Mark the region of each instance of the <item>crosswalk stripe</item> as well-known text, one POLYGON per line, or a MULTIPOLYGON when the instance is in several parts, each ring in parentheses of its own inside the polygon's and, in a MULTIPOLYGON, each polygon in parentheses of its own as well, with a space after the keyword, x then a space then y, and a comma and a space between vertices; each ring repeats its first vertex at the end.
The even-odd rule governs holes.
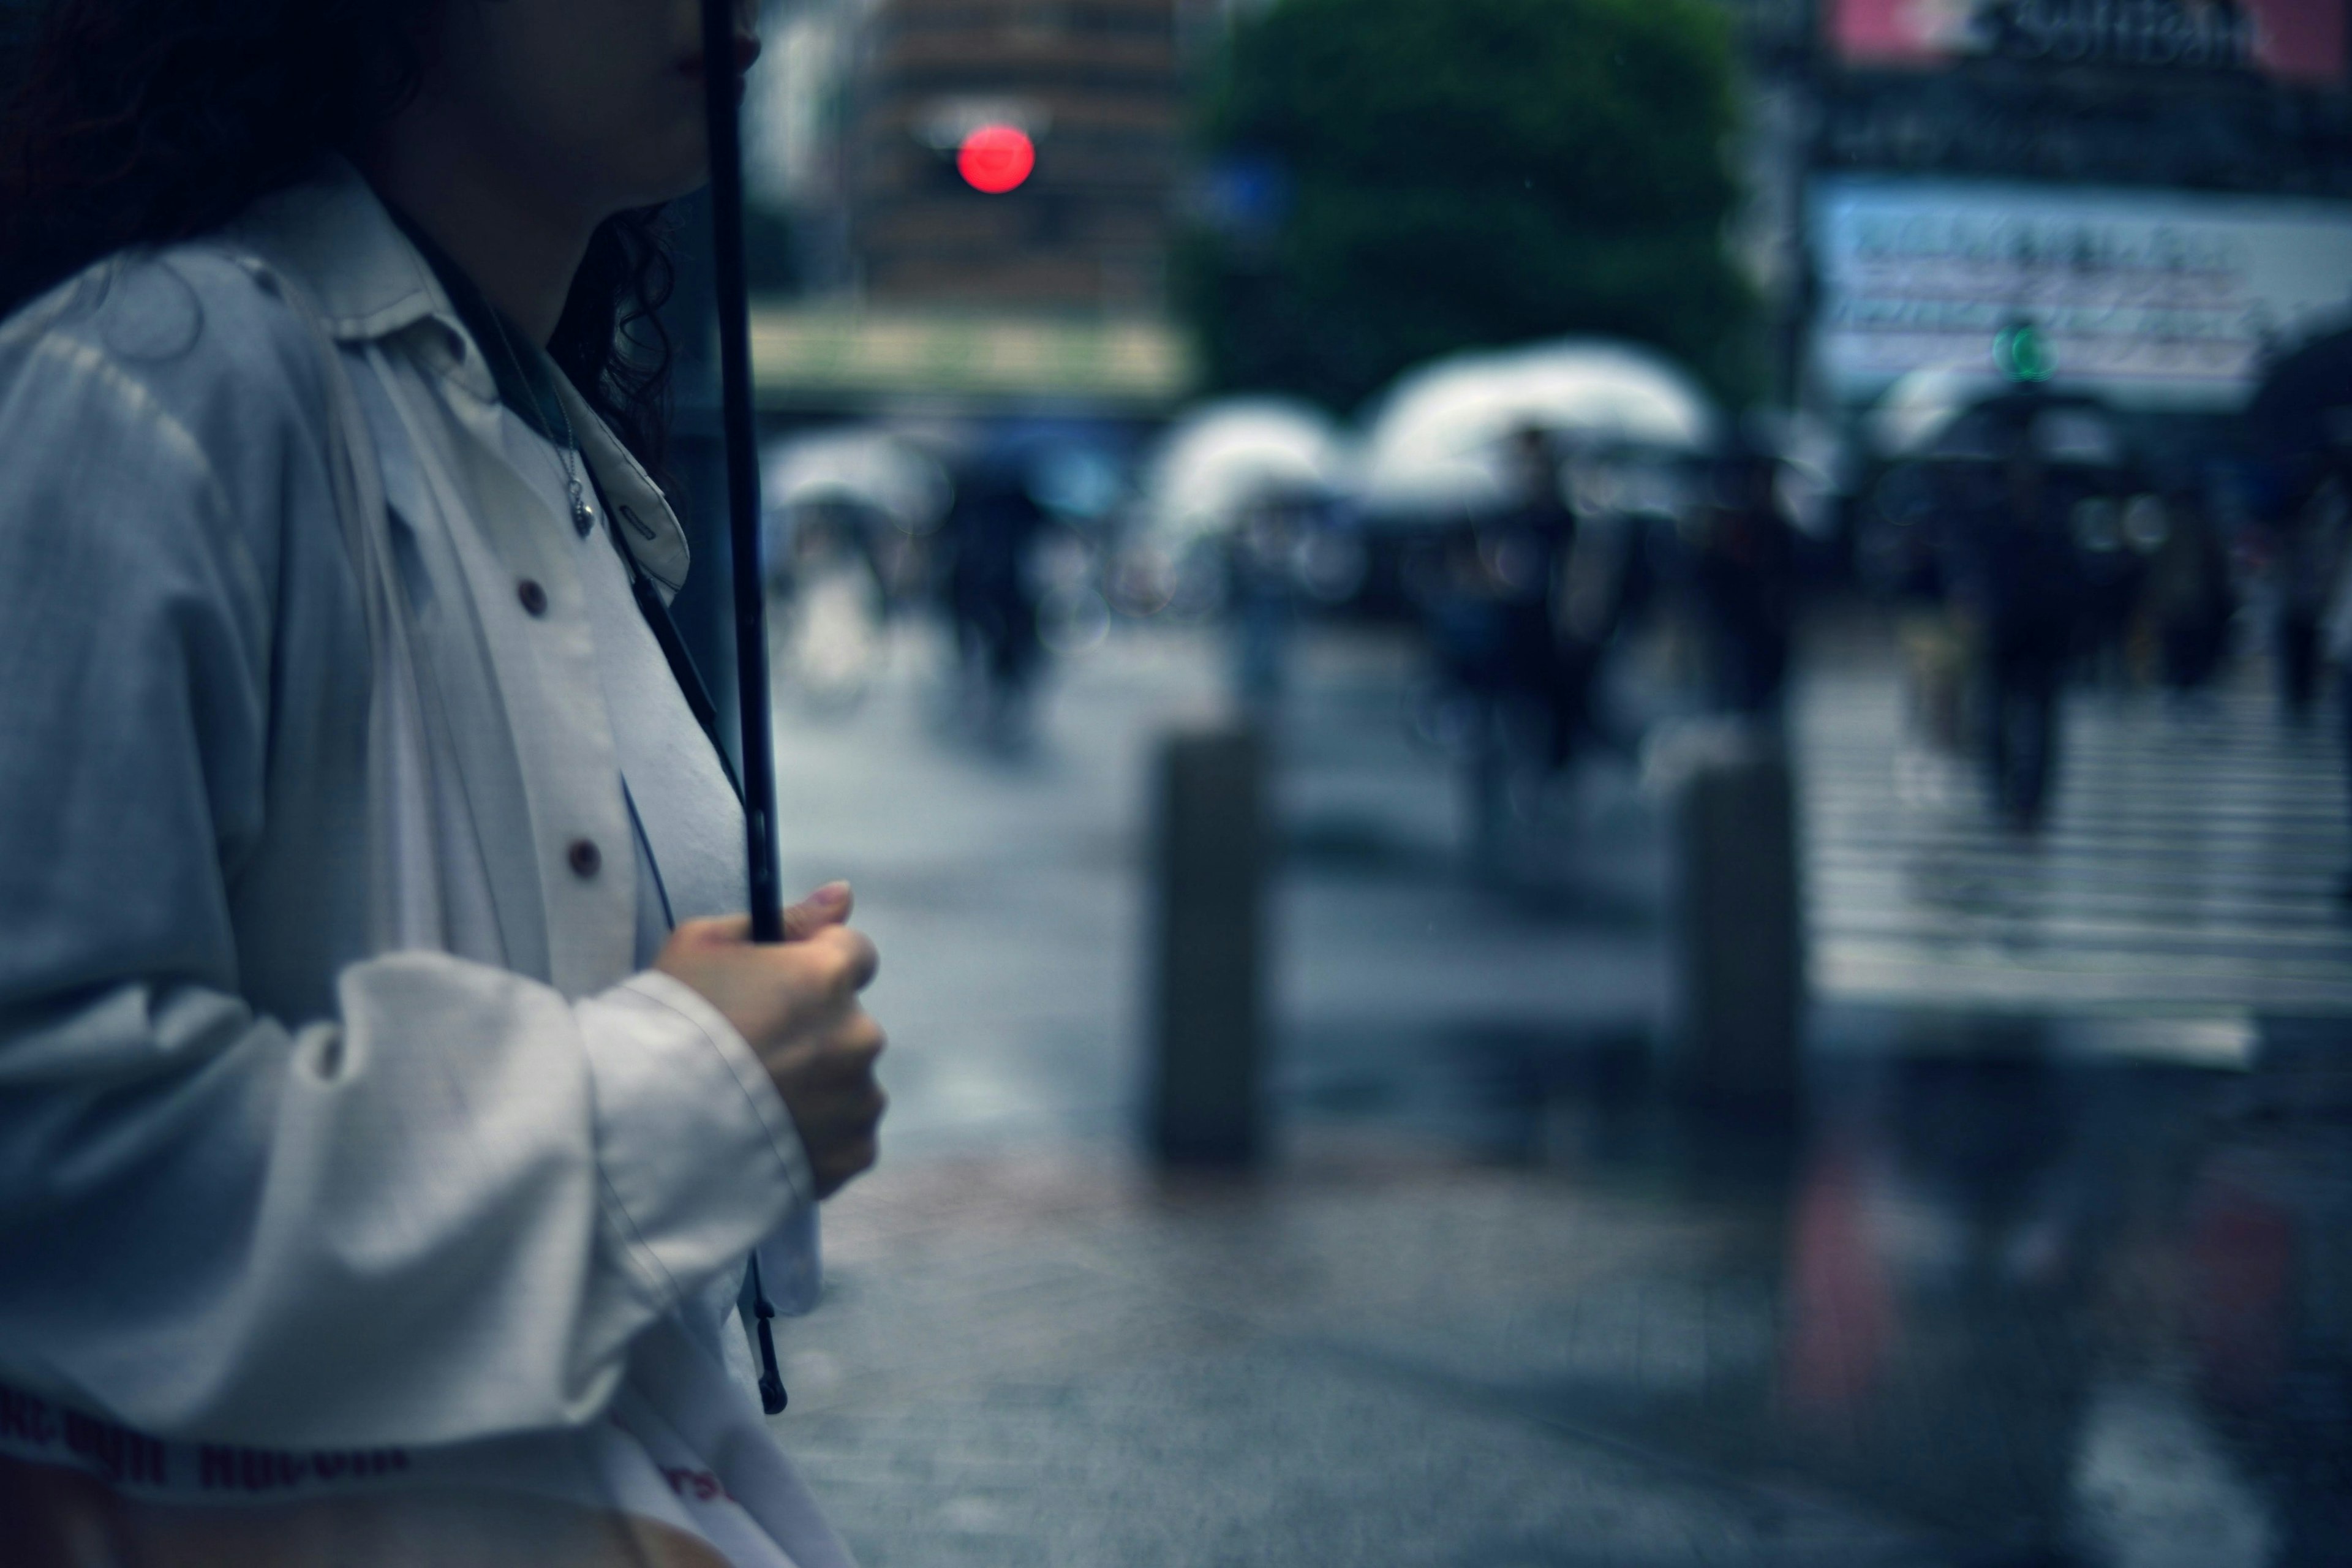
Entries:
MULTIPOLYGON (((2209 895, 2201 889, 2189 894, 2159 895, 2081 888, 2065 889, 2034 908, 2084 917, 2141 918, 2174 926, 2202 924, 2218 929, 2272 931, 2320 928, 2328 913, 2331 893, 2315 885, 2299 898, 2267 900, 2209 895)), ((1817 905, 1833 909, 1845 920, 1873 923, 1915 910, 1918 907, 1917 888, 1900 872, 1829 873, 1815 868, 1809 880, 1817 905)), ((1989 904, 2020 918, 2031 917, 2015 898, 2003 898, 1996 887, 1974 903, 1955 898, 1939 900, 1934 908, 1958 916, 1971 916, 1989 904)))
POLYGON ((1818 917, 1810 925, 1817 939, 1907 940, 1927 944, 1993 940, 2023 952, 2071 948, 2121 952, 2227 953, 2254 962, 2291 952, 2321 955, 2352 973, 2352 936, 2334 935, 2296 927, 2248 928, 2059 917, 2046 913, 2026 921, 2000 917, 1874 912, 1841 919, 1818 917))
POLYGON ((2021 840, 1993 821, 1976 766, 1923 746, 1893 676, 1873 673, 1820 678, 1801 697, 1795 724, 1815 989, 1825 997, 1860 1002, 2104 1016, 2253 1010, 2352 1017, 2352 923, 2340 915, 2333 892, 2352 854, 2352 813, 2337 738, 2327 725, 2291 726, 2279 720, 2266 693, 2248 679, 2192 711, 2107 692, 2069 694, 2054 806, 2040 832, 2021 840))
POLYGON ((2219 981, 2208 976, 2137 975, 2126 973, 2047 973, 2013 965, 1922 965, 1915 954, 1843 951, 1823 955, 1815 967, 1817 992, 1846 1001, 1909 1006, 1927 1005, 2044 1014, 2086 1010, 2154 1012, 2168 1009, 2242 1007, 2278 1015, 2334 1017, 2352 1013, 2352 984, 2315 984, 2250 973, 2219 981))

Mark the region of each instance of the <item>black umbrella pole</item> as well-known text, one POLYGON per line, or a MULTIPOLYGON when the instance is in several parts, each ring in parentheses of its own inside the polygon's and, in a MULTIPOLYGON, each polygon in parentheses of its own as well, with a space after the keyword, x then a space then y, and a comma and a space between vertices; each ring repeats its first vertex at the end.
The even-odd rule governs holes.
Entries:
MULTIPOLYGON (((776 796, 761 533, 761 510, 750 354, 739 98, 733 0, 703 0, 703 43, 715 271, 738 678, 742 783, 745 804, 750 914, 754 942, 773 944, 784 940, 773 816, 776 796)), ((761 1363, 760 1390, 765 1413, 774 1416, 787 1407, 772 1339, 773 1309, 765 1297, 756 1251, 748 1261, 742 1294, 761 1363)))
POLYGON ((741 779, 745 798, 749 877, 749 907, 754 942, 774 943, 784 940, 774 814, 776 797, 761 531, 761 509, 751 376, 744 247, 744 205, 733 0, 703 0, 703 35, 717 307, 740 726, 741 779))

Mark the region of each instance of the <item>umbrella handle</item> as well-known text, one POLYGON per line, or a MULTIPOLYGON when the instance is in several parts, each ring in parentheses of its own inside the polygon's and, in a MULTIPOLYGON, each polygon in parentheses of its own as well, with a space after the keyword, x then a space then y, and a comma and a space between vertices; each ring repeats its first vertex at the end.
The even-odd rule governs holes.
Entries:
POLYGON ((761 509, 751 376, 744 247, 744 205, 733 0, 702 0, 704 72, 729 519, 749 876, 749 907, 754 942, 772 944, 783 941, 779 862, 773 815, 776 797, 764 588, 760 535, 761 509))

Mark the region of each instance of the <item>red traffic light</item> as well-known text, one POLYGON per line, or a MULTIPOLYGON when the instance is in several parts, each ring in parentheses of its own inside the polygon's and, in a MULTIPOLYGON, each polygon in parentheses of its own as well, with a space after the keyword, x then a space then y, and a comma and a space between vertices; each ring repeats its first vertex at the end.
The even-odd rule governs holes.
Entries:
POLYGON ((1014 127, 1000 124, 979 127, 965 138, 958 153, 957 163, 961 177, 974 189, 989 195, 1011 193, 1028 181, 1035 167, 1036 156, 1034 145, 1028 134, 1014 127))

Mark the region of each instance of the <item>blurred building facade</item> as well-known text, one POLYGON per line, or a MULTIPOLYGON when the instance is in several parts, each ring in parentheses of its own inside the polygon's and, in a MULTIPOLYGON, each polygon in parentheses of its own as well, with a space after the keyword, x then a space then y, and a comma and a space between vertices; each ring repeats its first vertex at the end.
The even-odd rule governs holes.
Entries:
POLYGON ((1182 115, 1176 0, 885 0, 875 14, 851 142, 850 211, 853 240, 866 293, 873 301, 967 304, 1112 313, 1157 312, 1164 299, 1167 241, 1182 115), (974 189, 958 172, 957 151, 974 130, 1004 125, 1026 134, 1036 146, 1035 172, 1015 190, 992 195, 974 189))
MULTIPOLYGON (((2352 314, 2352 90, 2347 90, 2347 0, 1720 0, 1735 19, 1750 81, 1748 131, 1738 152, 1751 198, 1736 242, 1771 312, 1779 395, 1825 412, 1862 410, 1923 371, 1991 375, 1999 333, 2022 317, 2042 326, 2063 379, 2127 406, 2218 415, 2242 404, 2266 355, 2352 314)), ((771 340, 797 357, 800 377, 854 391, 971 379, 1162 405, 1186 384, 1184 341, 1166 319, 1167 247, 1185 193, 1182 135, 1193 66, 1229 17, 1269 0, 770 0, 772 56, 754 106, 754 179, 791 216, 803 296, 771 340), (1036 170, 1017 190, 983 195, 958 177, 955 147, 981 123, 1012 124, 1035 142, 1036 170)))
POLYGON ((1189 384, 1189 359, 1166 311, 1168 258, 1186 108, 1188 40, 1200 13, 1216 0, 771 0, 772 58, 753 107, 754 185, 792 220, 803 295, 768 311, 761 336, 776 402, 864 402, 923 392, 985 403, 1032 398, 1148 407, 1166 404, 1189 384), (1018 131, 1034 147, 1034 169, 1013 189, 984 193, 963 177, 957 155, 972 132, 990 126, 1018 131))

